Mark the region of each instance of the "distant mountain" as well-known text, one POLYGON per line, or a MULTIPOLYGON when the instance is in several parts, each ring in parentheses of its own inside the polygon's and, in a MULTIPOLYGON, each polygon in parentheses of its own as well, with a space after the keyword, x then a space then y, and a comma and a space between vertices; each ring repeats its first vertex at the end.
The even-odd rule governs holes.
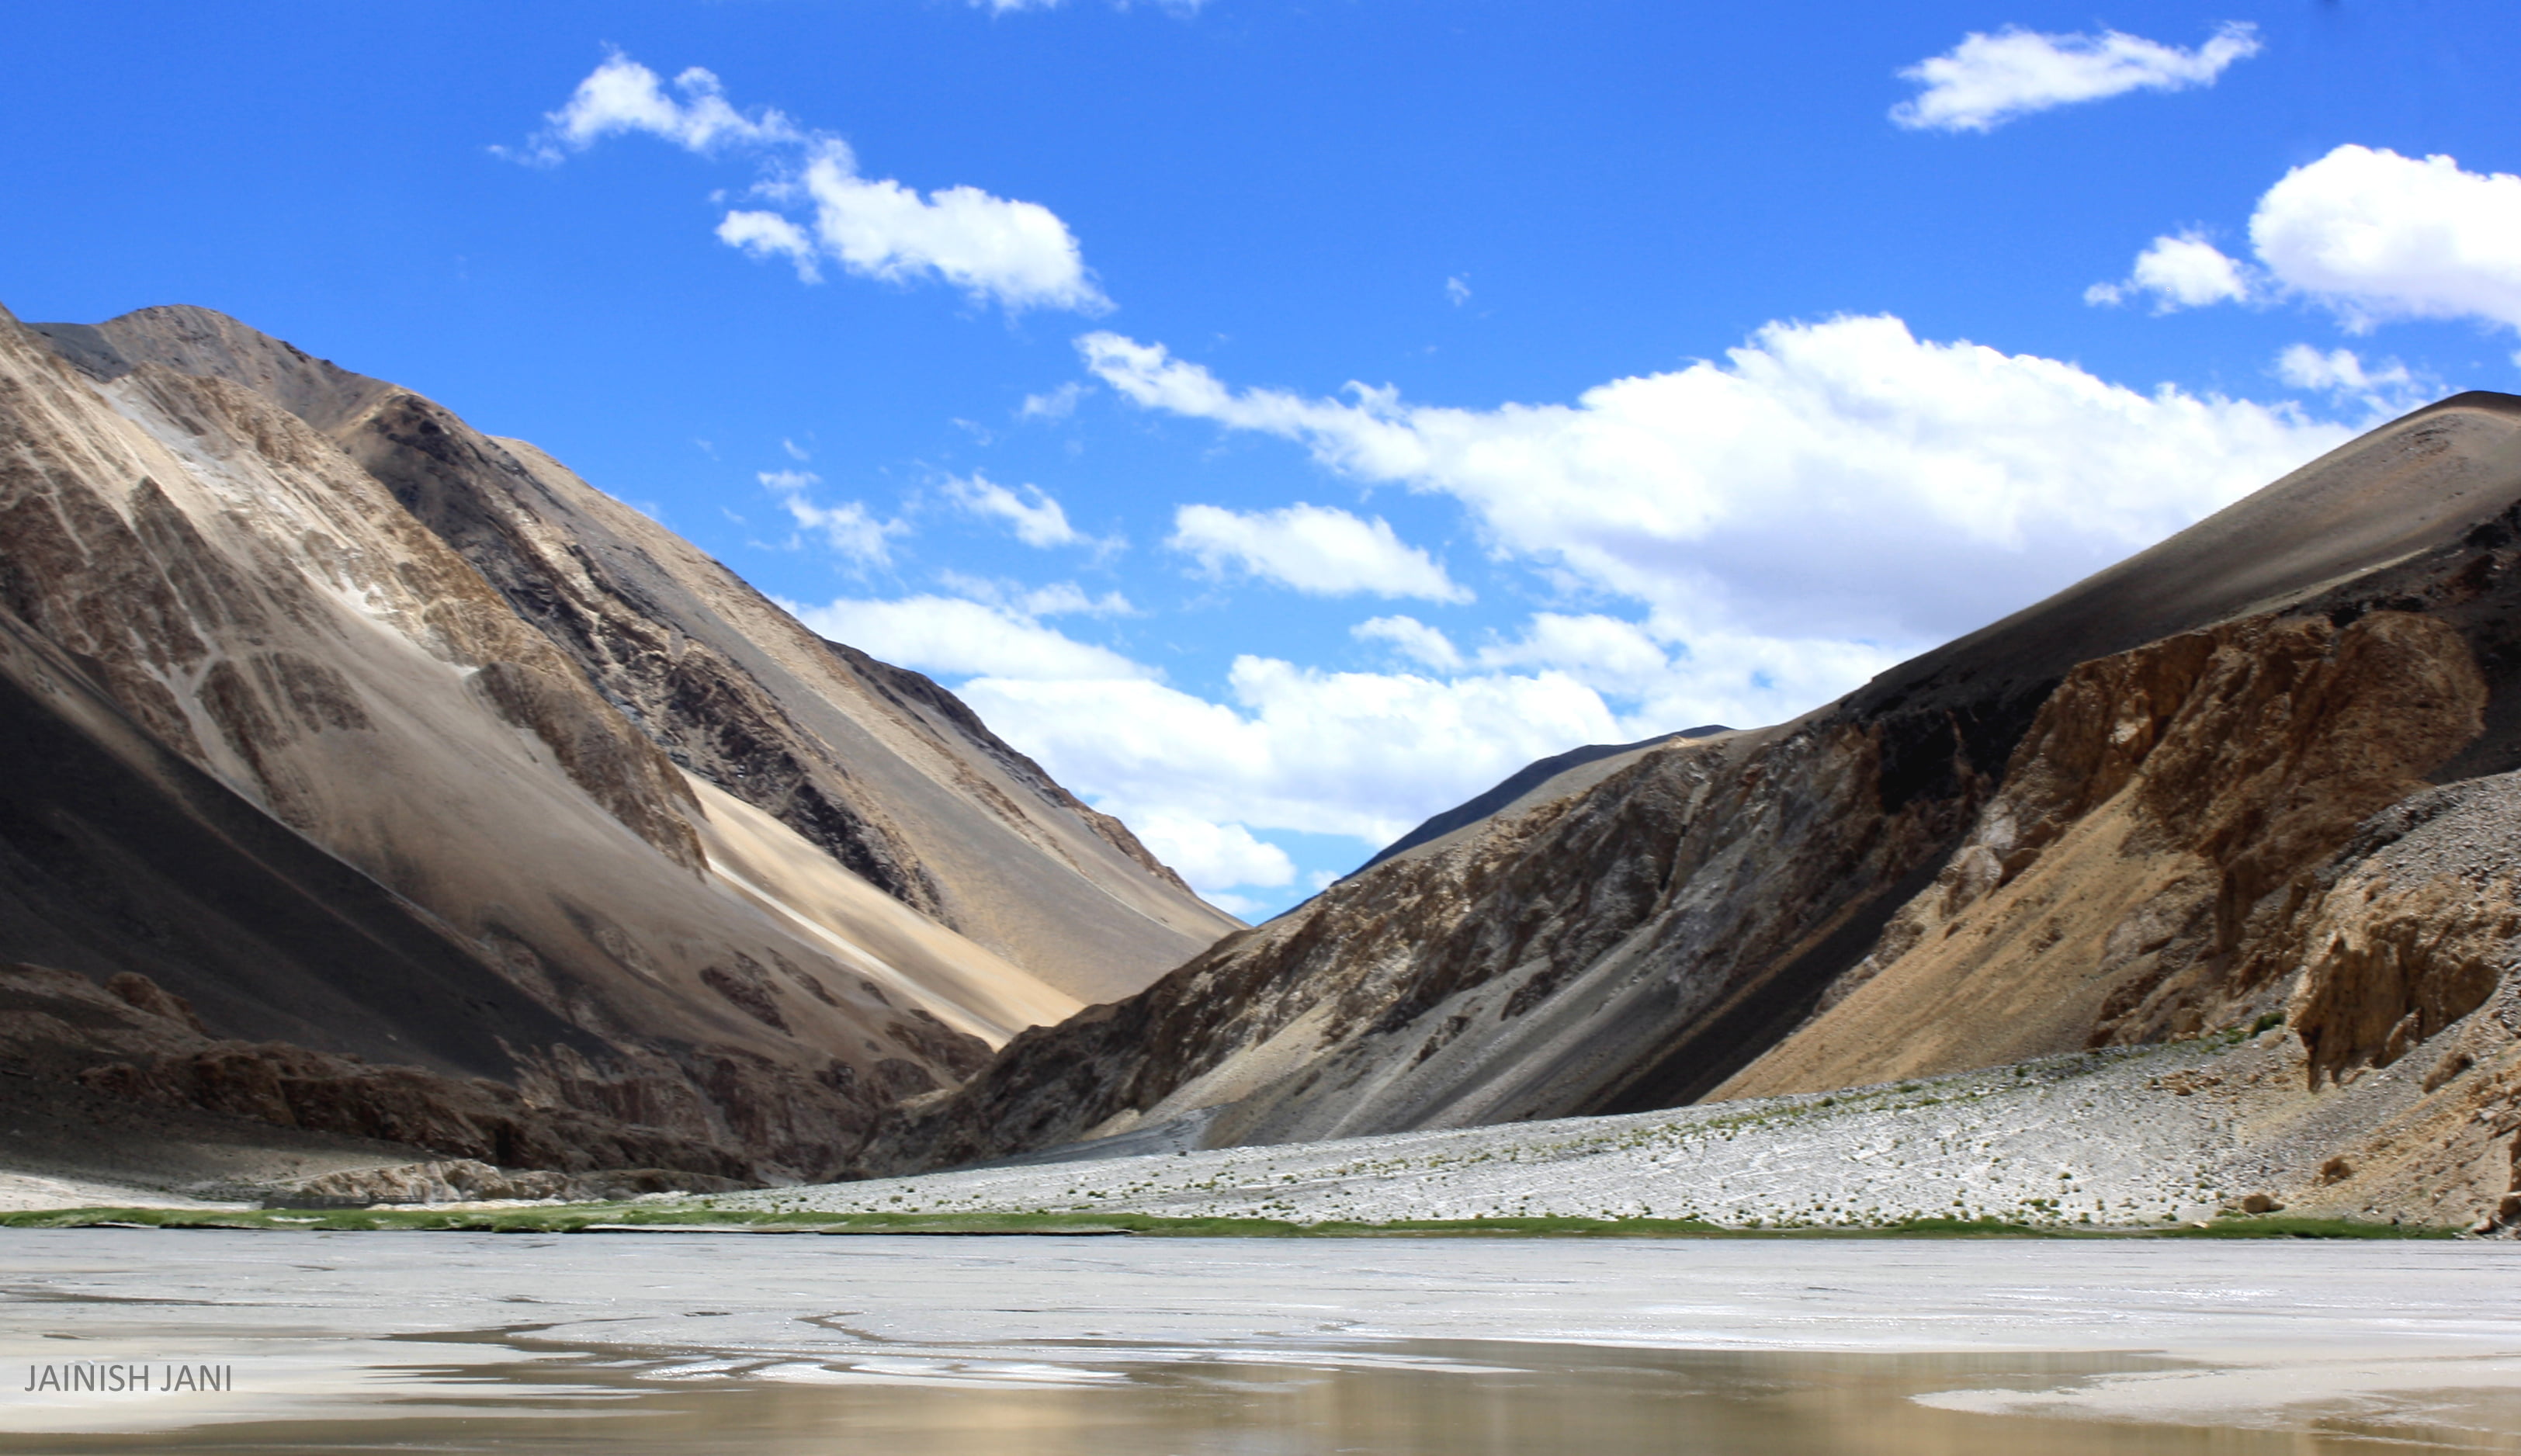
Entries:
POLYGON ((818 638, 710 558, 521 441, 489 438, 419 394, 340 369, 215 313, 171 306, 90 326, 0 324, 0 959, 109 982, 153 1031, 115 1030, 34 970, 0 978, 0 1062, 14 1055, 85 1090, 507 1162, 638 1158, 746 1181, 846 1172, 895 1102, 953 1084, 1016 1031, 1138 988, 1240 924, 1200 901, 1117 821, 1085 807, 933 681, 818 638))
POLYGON ((2521 1046, 2506 1024, 2521 922, 2521 829, 2473 838, 2521 778, 2521 398, 2468 392, 2374 431, 2156 547, 1783 726, 1628 746, 1535 766, 1284 917, 1227 938, 1139 994, 1019 1036, 964 1086, 885 1137, 874 1160, 899 1169, 996 1158, 1104 1137, 1219 1147, 1652 1109, 1707 1098, 1839 1088, 2284 1017, 2315 1084, 2443 1045, 2444 1068, 2481 1073, 2427 1096, 2470 1099, 2521 1081, 2521 1046), (2461 825, 2458 853, 2424 837, 2461 825))

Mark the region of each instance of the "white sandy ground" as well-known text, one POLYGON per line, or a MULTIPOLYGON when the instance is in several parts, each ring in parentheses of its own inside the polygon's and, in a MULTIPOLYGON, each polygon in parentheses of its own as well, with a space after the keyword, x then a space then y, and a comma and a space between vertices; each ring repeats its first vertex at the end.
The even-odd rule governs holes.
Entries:
POLYGON ((0 1212, 77 1207, 156 1207, 212 1209, 249 1207, 252 1205, 202 1201, 149 1187, 84 1178, 63 1177, 0 1170, 0 1212))
POLYGON ((1219 1360, 1318 1369, 1549 1370, 1577 1347, 1821 1354, 2098 1352, 2160 1357, 2141 1373, 2041 1377, 2028 1388, 1928 1392, 1936 1406, 2289 1431, 2349 1406, 2367 1419, 2432 1425, 2486 1391, 2485 1435, 2521 1438, 2521 1248, 2501 1243, 1331 1240, 833 1237, 738 1238, 644 1233, 553 1236, 82 1229, 0 1231, 0 1433, 152 1430, 204 1422, 371 1418, 462 1411, 510 1393, 517 1362, 536 1361, 535 1399, 599 1404, 631 1386, 770 1380, 960 1388, 1104 1388, 1165 1369, 1219 1360), (30 1368, 69 1360, 181 1361, 233 1367, 234 1391, 146 1396, 25 1392, 30 1368))
MULTIPOLYGON (((2078 1056, 1888 1087, 1706 1105, 1614 1117, 1577 1118, 1316 1143, 1051 1162, 719 1196, 714 1206, 843 1211, 1128 1211, 1184 1217, 1258 1216, 1304 1222, 1533 1216, 1698 1218, 1724 1225, 1872 1225, 1922 1216, 1996 1217, 2035 1224, 2121 1225, 2201 1220, 2271 1180, 2269 1145, 2251 1131, 2252 1099, 2224 1086, 2208 1095, 2180 1096, 2154 1083, 2176 1073, 2210 1069, 2230 1085, 2255 1075, 2280 1100, 2299 1082, 2279 1032, 2236 1048, 2217 1040, 2078 1056)), ((2356 1094, 2389 1099, 2413 1072, 2394 1067, 2356 1094)))

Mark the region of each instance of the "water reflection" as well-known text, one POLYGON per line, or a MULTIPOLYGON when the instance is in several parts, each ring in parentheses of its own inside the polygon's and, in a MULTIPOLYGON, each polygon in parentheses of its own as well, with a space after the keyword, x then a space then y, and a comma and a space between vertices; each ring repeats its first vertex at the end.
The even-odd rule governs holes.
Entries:
POLYGON ((577 1358, 434 1367, 423 1373, 447 1393, 370 1407, 364 1418, 268 1422, 150 1434, 0 1436, 0 1451, 213 1453, 347 1451, 848 1456, 1304 1456, 1346 1451, 1395 1456, 1527 1456, 1531 1453, 1783 1456, 2305 1456, 2393 1449, 2521 1452, 2521 1397, 2507 1391, 2456 1392, 2285 1413, 2280 1429, 2162 1425, 1984 1414, 1928 1407, 1910 1397, 1941 1390, 2056 1389, 2099 1378, 2180 1368, 2174 1362, 2112 1354, 1881 1355, 1607 1348, 1496 1342, 1413 1342, 1338 1350, 1273 1350, 1264 1358, 1123 1363, 1078 1357, 1017 1368, 996 1363, 577 1358))

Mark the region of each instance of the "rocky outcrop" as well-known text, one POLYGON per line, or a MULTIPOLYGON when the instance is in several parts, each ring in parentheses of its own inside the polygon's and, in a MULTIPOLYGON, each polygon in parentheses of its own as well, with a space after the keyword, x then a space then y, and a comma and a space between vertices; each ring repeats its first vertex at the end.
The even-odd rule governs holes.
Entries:
MULTIPOLYGON (((905 1169, 1195 1121, 1211 1147, 1673 1106, 1699 1098, 1825 1089, 2195 1032, 2290 1004, 2316 1077, 2400 1055, 2471 1013, 2500 971, 2501 889, 2372 868, 2394 804, 2421 808, 2429 782, 2466 783, 2521 764, 2521 399, 2465 394, 2373 432, 2131 561, 1884 676, 1810 717, 1772 730, 1651 744, 1561 770, 1377 863, 1277 921, 1226 940, 1139 995, 1016 1038, 968 1085, 882 1142, 873 1160, 905 1169)), ((2487 855, 2521 867, 2521 843, 2487 855)))
POLYGON ((700 1126, 678 1134, 669 1115, 623 1119, 526 1094, 507 1084, 273 1042, 254 1043, 214 1037, 189 1003, 134 972, 117 975, 104 987, 69 972, 21 964, 0 966, 0 1058, 18 1077, 69 1083, 119 1101, 211 1113, 306 1132, 346 1135, 518 1167, 583 1175, 629 1167, 666 1167, 720 1181, 793 1179, 802 1170, 845 1168, 881 1110, 872 1099, 851 1103, 821 1089, 779 1088, 792 1102, 802 1091, 823 1093, 821 1145, 761 1146, 756 1156, 700 1126))
POLYGON ((705 1194, 725 1192, 740 1186, 721 1178, 673 1169, 626 1168, 574 1176, 542 1169, 503 1169, 476 1160, 460 1159, 358 1169, 344 1169, 310 1178, 225 1191, 252 1194, 267 1207, 319 1208, 505 1201, 615 1201, 661 1194, 705 1194))
POLYGON ((2076 667, 2052 695, 2007 765, 2003 785, 1929 888, 1901 909, 1867 956, 1833 984, 1817 1018, 1724 1089, 1743 1096, 1859 1084, 2024 1059, 2077 1047, 2188 1036, 2255 1012, 2299 966, 2303 887, 2371 813, 2412 793, 2478 735, 2489 695, 2468 645, 2452 625, 2429 615, 2383 612, 2336 627, 2325 616, 2261 617, 2183 635, 2076 667))

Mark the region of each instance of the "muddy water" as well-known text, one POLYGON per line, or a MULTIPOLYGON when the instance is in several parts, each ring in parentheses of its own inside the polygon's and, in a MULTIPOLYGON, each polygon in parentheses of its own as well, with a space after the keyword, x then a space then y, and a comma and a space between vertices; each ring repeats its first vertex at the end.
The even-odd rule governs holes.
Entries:
POLYGON ((264 1235, 109 1230, 0 1233, 0 1451, 399 1451, 1107 1456, 1311 1453, 2316 1453, 2399 1449, 2521 1451, 2521 1262, 2508 1247, 2113 1244, 1343 1242, 672 1236, 264 1235), (176 1369, 205 1377, 169 1391, 176 1369))

